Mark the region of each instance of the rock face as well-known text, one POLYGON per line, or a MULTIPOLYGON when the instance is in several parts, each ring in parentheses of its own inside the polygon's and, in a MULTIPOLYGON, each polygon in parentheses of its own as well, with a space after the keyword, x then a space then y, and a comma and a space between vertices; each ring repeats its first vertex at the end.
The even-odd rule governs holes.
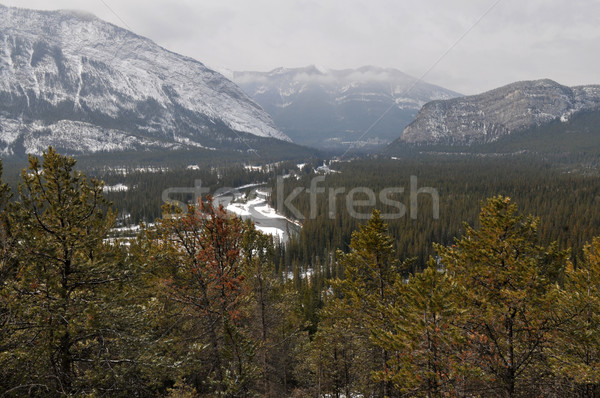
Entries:
POLYGON ((388 143, 397 138, 403 128, 412 121, 420 108, 427 102, 437 99, 447 99, 459 96, 459 94, 443 88, 425 83, 394 69, 386 69, 369 66, 356 69, 340 70, 327 70, 311 66, 303 68, 289 69, 281 68, 268 72, 234 72, 232 79, 272 116, 278 126, 297 143, 319 147, 343 147, 354 141, 359 140, 358 145, 367 146, 380 146, 388 143))
POLYGON ((430 143, 463 144, 491 142, 505 135, 546 124, 557 119, 565 121, 578 112, 600 108, 600 86, 591 86, 567 87, 550 80, 544 80, 517 82, 482 94, 441 101, 432 101, 423 106, 416 118, 403 132, 399 140, 408 143, 430 143))
POLYGON ((0 155, 8 156, 24 152, 38 154, 50 144, 69 153, 91 153, 101 151, 170 149, 193 147, 222 148, 246 137, 258 136, 290 141, 275 125, 270 117, 232 82, 196 60, 170 52, 147 39, 91 16, 69 11, 44 12, 0 6, 0 155))

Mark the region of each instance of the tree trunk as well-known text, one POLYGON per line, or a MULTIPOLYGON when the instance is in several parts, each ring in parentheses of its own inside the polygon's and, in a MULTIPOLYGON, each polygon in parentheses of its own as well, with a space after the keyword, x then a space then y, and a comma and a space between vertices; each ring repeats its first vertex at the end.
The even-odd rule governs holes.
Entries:
POLYGON ((508 368, 506 372, 505 383, 506 383, 507 397, 511 398, 515 396, 515 375, 514 340, 514 335, 513 324, 514 318, 516 314, 516 310, 512 310, 512 311, 509 317, 506 321, 506 325, 508 342, 508 368))
POLYGON ((69 259, 69 251, 65 247, 64 252, 65 260, 63 266, 61 281, 61 287, 60 298, 62 302, 60 318, 59 323, 61 328, 64 328, 59 341, 58 354, 58 375, 59 389, 65 394, 70 394, 72 386, 72 372, 73 360, 71 354, 71 337, 69 331, 69 317, 68 313, 69 309, 70 290, 69 281, 71 270, 71 263, 69 259))
POLYGON ((259 313, 261 325, 261 341, 262 343, 261 362, 263 377, 263 383, 264 397, 269 398, 270 396, 270 388, 268 371, 267 350, 267 328, 265 310, 265 303, 263 283, 261 272, 263 270, 259 271, 258 282, 259 313))
POLYGON ((209 331, 209 337, 211 345, 211 349, 213 358, 213 366, 215 370, 215 375, 217 382, 216 392, 220 392, 223 391, 223 378, 221 360, 220 356, 220 352, 217 335, 212 324, 209 331))

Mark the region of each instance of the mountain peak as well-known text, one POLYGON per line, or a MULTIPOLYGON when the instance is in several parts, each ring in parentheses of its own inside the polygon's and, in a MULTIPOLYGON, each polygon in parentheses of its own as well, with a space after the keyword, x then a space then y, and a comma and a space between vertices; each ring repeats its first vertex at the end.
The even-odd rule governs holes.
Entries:
POLYGON ((83 10, 75 9, 65 9, 61 10, 55 11, 66 16, 71 16, 80 20, 85 21, 100 21, 100 19, 93 14, 89 12, 83 10))
POLYGON ((296 142, 307 145, 336 149, 347 148, 350 144, 365 147, 380 147, 398 136, 400 132, 414 117, 423 104, 434 99, 446 99, 455 97, 459 94, 443 88, 422 82, 398 70, 371 66, 364 66, 356 69, 326 70, 313 65, 300 68, 278 68, 268 72, 235 72, 233 79, 238 84, 273 117, 278 126, 296 142), (364 133, 382 114, 386 115, 370 131, 367 137, 364 133))
POLYGON ((279 131, 270 117, 232 82, 195 60, 166 50, 148 39, 84 13, 73 11, 40 11, 2 7, 0 13, 0 153, 8 155, 20 152, 38 153, 50 144, 71 153, 83 153, 108 150, 163 148, 217 148, 241 141, 248 135, 290 141, 289 137, 279 131))

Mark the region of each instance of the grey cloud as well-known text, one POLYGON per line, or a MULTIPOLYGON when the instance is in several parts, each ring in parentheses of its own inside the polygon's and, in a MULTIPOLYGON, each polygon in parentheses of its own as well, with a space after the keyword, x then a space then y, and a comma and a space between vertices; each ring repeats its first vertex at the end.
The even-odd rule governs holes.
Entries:
MULTIPOLYGON (((279 66, 294 67, 317 64, 334 69, 352 68, 369 64, 384 67, 393 67, 419 77, 487 10, 494 0, 433 0, 411 1, 383 0, 329 0, 325 1, 303 0, 202 0, 143 1, 139 0, 105 0, 136 33, 149 37, 162 46, 195 58, 208 65, 235 70, 271 70, 279 66)), ((600 54, 597 50, 600 36, 600 3, 596 0, 502 0, 424 79, 463 93, 476 93, 511 81, 548 77, 565 84, 600 83, 600 54)), ((4 4, 35 8, 82 8, 116 24, 123 24, 99 1, 53 0, 50 6, 46 0, 9 0, 4 4)))

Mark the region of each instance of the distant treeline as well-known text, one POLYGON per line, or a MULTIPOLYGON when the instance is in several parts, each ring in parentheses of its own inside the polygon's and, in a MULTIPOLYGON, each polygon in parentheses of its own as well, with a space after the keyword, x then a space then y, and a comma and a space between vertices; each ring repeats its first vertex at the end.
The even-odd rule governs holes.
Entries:
MULTIPOLYGON (((404 188, 404 193, 390 193, 389 198, 404 205, 405 214, 399 219, 386 219, 396 249, 401 259, 416 258, 413 270, 422 270, 433 251, 432 243, 451 244, 464 230, 463 223, 476 224, 479 208, 485 199, 499 194, 511 197, 525 212, 540 217, 539 241, 546 244, 556 240, 561 248, 571 249, 575 262, 582 254, 583 245, 600 232, 600 179, 597 170, 578 166, 558 166, 538 158, 531 159, 527 156, 502 156, 474 157, 426 155, 418 158, 411 157, 398 160, 362 160, 335 163, 330 167, 338 172, 328 174, 315 185, 325 191, 316 195, 316 206, 311 210, 316 217, 311 217, 310 187, 315 173, 302 175, 300 179, 290 178, 283 181, 283 199, 290 199, 295 188, 306 189, 289 202, 304 216, 302 232, 284 248, 286 267, 296 263, 313 265, 325 261, 337 248, 347 252, 352 232, 364 221, 349 215, 345 198, 352 189, 365 186, 376 194, 376 208, 389 215, 399 214, 399 208, 382 203, 379 196, 382 191, 394 187, 404 188), (424 192, 417 194, 416 218, 411 217, 410 209, 411 175, 416 177, 417 189, 433 187, 439 196, 439 218, 434 220, 432 196, 424 192), (329 193, 336 189, 343 189, 345 193, 335 195, 334 210, 331 214, 329 193)), ((273 182, 271 204, 276 207, 278 202, 277 184, 273 182)), ((356 212, 369 214, 373 206, 356 206, 356 212)), ((367 196, 356 194, 355 200, 368 200, 367 196)), ((287 216, 294 216, 287 206, 282 206, 287 216)))

